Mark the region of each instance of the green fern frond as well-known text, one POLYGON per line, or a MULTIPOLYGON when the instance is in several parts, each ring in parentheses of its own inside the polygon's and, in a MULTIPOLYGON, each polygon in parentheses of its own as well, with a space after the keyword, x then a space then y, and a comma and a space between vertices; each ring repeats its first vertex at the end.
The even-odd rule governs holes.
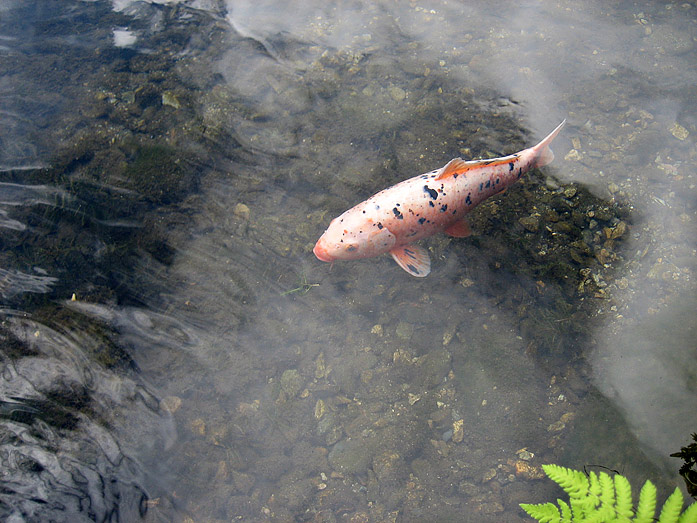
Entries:
POLYGON ((658 523, 677 523, 678 519, 680 515, 683 502, 683 498, 682 494, 678 488, 676 488, 666 501, 661 511, 659 518, 658 523))
MULTIPOLYGON (((560 485, 569 496, 568 503, 558 499, 558 508, 552 503, 535 505, 521 504, 522 508, 531 516, 541 523, 653 523, 656 504, 656 487, 648 480, 641 489, 635 515, 634 513, 630 482, 625 477, 617 474, 613 478, 603 471, 598 475, 592 472, 587 476, 582 472, 555 465, 543 465, 543 469, 550 478, 560 485)), ((681 514, 683 499, 682 493, 677 488, 663 505, 659 518, 658 523, 697 523, 697 504, 692 504, 681 514)))
POLYGON ((656 504, 656 488, 651 481, 647 480, 640 491, 636 514, 634 520, 635 523, 652 523, 654 516, 656 504))
POLYGON ((561 520, 559 512, 556 506, 551 503, 547 503, 543 504, 520 504, 521 508, 529 515, 540 523, 560 523, 561 520))

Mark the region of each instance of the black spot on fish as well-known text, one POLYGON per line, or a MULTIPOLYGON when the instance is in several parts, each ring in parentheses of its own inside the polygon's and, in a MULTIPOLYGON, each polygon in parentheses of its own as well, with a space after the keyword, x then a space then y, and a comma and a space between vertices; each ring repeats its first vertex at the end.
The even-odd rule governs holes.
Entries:
POLYGON ((479 191, 481 192, 483 189, 483 183, 480 183, 479 191))
POLYGON ((409 264, 407 266, 410 270, 411 271, 416 274, 420 274, 420 273, 413 265, 409 264))
POLYGON ((455 180, 458 176, 458 174, 454 174, 453 177, 455 180))
POLYGON ((433 200, 437 199, 438 195, 437 191, 432 189, 427 186, 429 185, 424 185, 424 192, 428 194, 433 200))
POLYGON ((375 205, 375 209, 378 210, 380 209, 380 206, 379 205, 375 205))
POLYGON ((498 184, 500 183, 500 179, 498 178, 497 178, 495 183, 498 184))
POLYGON ((434 203, 431 201, 429 201, 429 205, 432 207, 435 207, 434 203))
POLYGON ((364 214, 367 212, 364 210, 361 212, 364 214))
POLYGON ((399 219, 403 219, 403 216, 401 212, 395 207, 394 209, 393 207, 393 212, 396 218, 399 219))
POLYGON ((456 214, 457 210, 453 210, 452 213, 454 216, 456 214))
POLYGON ((522 168, 520 168, 517 176, 519 179, 522 175, 522 168))
POLYGON ((485 187, 488 188, 490 187, 491 183, 490 179, 489 181, 486 182, 485 187))
POLYGON ((405 254, 406 254, 411 258, 415 260, 416 258, 414 251, 410 250, 405 248, 404 250, 405 254))
POLYGON ((428 179, 428 175, 421 175, 420 178, 423 179, 428 179))
POLYGON ((419 218, 418 222, 421 224, 423 224, 426 220, 426 219, 422 217, 423 218, 419 218))
POLYGON ((510 162, 509 165, 509 172, 512 171, 513 171, 514 167, 514 162, 510 162))
POLYGON ((383 225, 379 222, 377 224, 378 229, 382 230, 383 229, 383 225))
POLYGON ((444 212, 446 211, 448 206, 447 205, 446 203, 445 205, 444 205, 440 208, 440 212, 444 212))
POLYGON ((471 205, 472 203, 471 197, 471 193, 468 193, 467 198, 466 196, 465 202, 467 205, 471 205))

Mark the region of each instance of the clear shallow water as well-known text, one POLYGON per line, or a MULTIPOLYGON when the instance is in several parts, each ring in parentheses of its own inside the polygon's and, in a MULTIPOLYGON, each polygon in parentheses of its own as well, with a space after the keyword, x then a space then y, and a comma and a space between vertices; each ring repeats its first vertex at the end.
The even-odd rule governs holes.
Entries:
POLYGON ((637 484, 650 476, 666 493, 679 483, 679 461, 666 456, 686 444, 694 426, 694 223, 695 217, 694 4, 634 5, 611 9, 590 3, 560 5, 362 4, 282 7, 273 3, 199 2, 176 4, 78 2, 63 6, 10 4, 2 12, 2 139, 1 162, 3 345, 3 515, 31 519, 177 519, 315 521, 523 520, 517 503, 547 500, 555 491, 537 478, 539 464, 599 465, 620 470, 637 484), (500 156, 532 144, 565 117, 569 123, 555 144, 556 162, 472 214, 473 238, 430 238, 434 273, 422 281, 407 276, 387 257, 328 266, 314 259, 310 249, 332 217, 381 188, 459 157, 500 156))

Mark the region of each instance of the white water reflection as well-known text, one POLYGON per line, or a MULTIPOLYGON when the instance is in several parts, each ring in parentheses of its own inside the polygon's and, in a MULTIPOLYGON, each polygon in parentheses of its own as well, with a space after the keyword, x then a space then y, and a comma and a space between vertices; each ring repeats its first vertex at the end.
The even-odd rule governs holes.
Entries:
MULTIPOLYGON (((690 288, 661 310, 653 310, 644 315, 637 323, 625 326, 609 326, 611 333, 602 333, 605 337, 601 347, 591 359, 596 372, 595 380, 600 390, 620 407, 639 440, 651 447, 657 456, 665 456, 690 443, 689 435, 695 431, 695 413, 697 409, 697 363, 694 356, 697 327, 694 319, 697 308, 694 288, 690 288)), ((671 464, 674 468, 679 462, 675 459, 671 464)))
MULTIPOLYGON (((37 293, 45 293, 49 291, 51 287, 59 279, 41 274, 29 274, 18 271, 8 270, 0 268, 0 296, 4 299, 10 299, 18 294, 26 292, 37 293)), ((42 269, 36 268, 35 270, 40 273, 42 269)))

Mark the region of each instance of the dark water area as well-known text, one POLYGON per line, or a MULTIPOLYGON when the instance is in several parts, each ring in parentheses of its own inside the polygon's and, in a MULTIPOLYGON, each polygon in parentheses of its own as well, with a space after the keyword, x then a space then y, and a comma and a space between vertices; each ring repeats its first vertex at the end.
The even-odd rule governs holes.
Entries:
POLYGON ((637 2, 608 7, 601 3, 302 3, 215 1, 153 2, 149 1, 4 2, 0 10, 0 518, 9 521, 529 521, 518 504, 556 500, 558 494, 540 464, 618 469, 636 486, 651 478, 663 500, 676 486, 685 489, 676 453, 697 429, 695 329, 696 111, 697 4, 637 2), (494 158, 532 146, 566 117, 568 123, 553 145, 557 159, 469 214, 473 235, 465 239, 439 235, 421 242, 431 255, 432 273, 425 279, 412 278, 387 257, 329 264, 316 260, 311 249, 332 218, 381 189, 457 158, 494 158))

